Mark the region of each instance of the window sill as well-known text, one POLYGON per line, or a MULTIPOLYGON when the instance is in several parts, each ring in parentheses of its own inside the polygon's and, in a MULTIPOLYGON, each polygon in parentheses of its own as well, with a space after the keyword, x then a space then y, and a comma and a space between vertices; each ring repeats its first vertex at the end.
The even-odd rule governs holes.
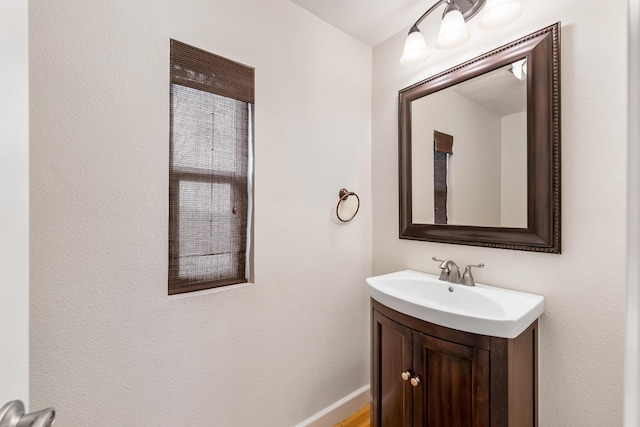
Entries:
POLYGON ((256 285, 252 282, 245 282, 241 283, 230 285, 207 289, 202 290, 183 293, 168 295, 168 300, 173 300, 189 298, 212 294, 220 293, 236 289, 247 287, 256 285))

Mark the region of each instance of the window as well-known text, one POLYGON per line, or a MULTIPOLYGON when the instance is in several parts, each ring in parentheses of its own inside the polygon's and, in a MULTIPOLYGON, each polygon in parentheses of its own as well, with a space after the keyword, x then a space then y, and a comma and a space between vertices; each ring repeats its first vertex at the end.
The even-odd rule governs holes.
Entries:
POLYGON ((254 87, 254 69, 171 39, 170 132, 169 212, 169 294, 176 294, 246 282, 249 278, 252 213, 252 154, 254 87))

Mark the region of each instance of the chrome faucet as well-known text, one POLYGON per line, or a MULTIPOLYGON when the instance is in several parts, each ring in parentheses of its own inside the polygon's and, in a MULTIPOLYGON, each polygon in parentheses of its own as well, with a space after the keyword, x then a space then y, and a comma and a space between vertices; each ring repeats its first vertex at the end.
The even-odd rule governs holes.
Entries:
POLYGON ((19 400, 15 400, 4 404, 0 409, 0 427, 50 427, 54 424, 55 418, 55 411, 53 408, 49 408, 36 412, 25 414, 25 408, 23 402, 19 400))
POLYGON ((459 268, 453 260, 440 260, 435 257, 432 257, 433 260, 441 263, 439 267, 441 270, 439 280, 446 281, 451 283, 460 284, 468 286, 475 286, 474 278, 471 272, 471 267, 483 268, 484 264, 483 263, 476 265, 470 265, 466 266, 464 272, 461 277, 459 268))
POLYGON ((439 267, 441 270, 439 280, 446 281, 457 284, 459 282, 460 274, 459 268, 456 263, 452 260, 440 260, 435 257, 432 257, 433 260, 441 263, 439 267))

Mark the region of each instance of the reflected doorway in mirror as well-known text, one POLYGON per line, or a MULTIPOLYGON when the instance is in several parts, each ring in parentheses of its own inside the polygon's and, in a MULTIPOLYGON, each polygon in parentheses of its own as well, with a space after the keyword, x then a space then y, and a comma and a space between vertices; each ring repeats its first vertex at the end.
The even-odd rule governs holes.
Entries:
POLYGON ((434 220, 435 224, 447 224, 448 220, 447 210, 448 200, 448 168, 449 158, 453 153, 452 149, 453 145, 453 136, 434 130, 433 141, 433 159, 434 181, 434 220))

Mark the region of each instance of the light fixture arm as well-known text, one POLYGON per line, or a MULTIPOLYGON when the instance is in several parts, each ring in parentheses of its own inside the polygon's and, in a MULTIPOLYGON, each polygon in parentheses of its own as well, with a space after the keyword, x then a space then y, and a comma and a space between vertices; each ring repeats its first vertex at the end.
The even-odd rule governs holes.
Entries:
POLYGON ((487 0, 438 0, 435 4, 430 7, 415 23, 411 28, 409 32, 410 33, 418 30, 418 25, 430 14, 437 8, 442 5, 445 4, 449 5, 445 11, 445 15, 449 8, 450 7, 457 7, 463 15, 465 21, 467 21, 479 13, 484 6, 487 0))
POLYGON ((419 31, 418 26, 422 21, 438 7, 443 4, 448 4, 450 0, 438 0, 435 4, 430 7, 414 24, 409 31, 409 34, 413 33, 411 32, 419 31))

